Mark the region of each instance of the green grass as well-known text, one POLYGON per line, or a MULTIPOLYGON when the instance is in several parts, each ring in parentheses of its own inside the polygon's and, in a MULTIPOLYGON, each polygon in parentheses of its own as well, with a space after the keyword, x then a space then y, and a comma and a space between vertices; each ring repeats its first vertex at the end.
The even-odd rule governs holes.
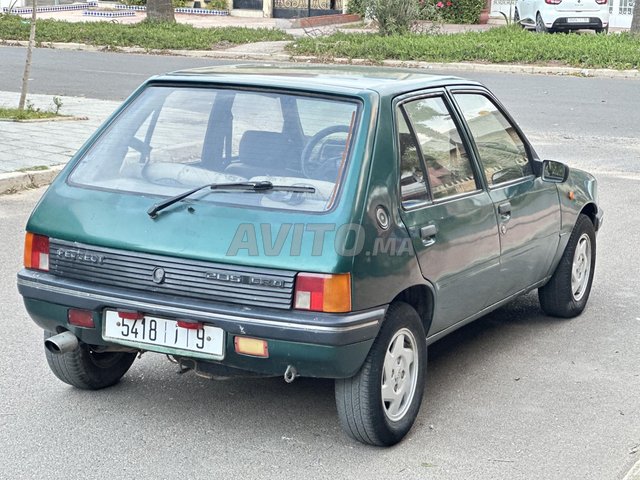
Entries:
MULTIPOLYGON (((143 22, 135 24, 121 24, 109 22, 88 22, 76 23, 47 19, 37 21, 36 42, 40 43, 53 42, 70 42, 111 47, 126 47, 135 46, 147 49, 183 49, 188 50, 201 49, 206 50, 221 44, 239 44, 266 41, 289 40, 291 36, 281 31, 273 29, 253 29, 237 27, 213 28, 196 28, 190 25, 171 23, 157 23, 143 22)), ((29 22, 12 15, 0 16, 0 39, 9 40, 29 40, 29 22)))
POLYGON ((49 167, 44 165, 37 165, 39 166, 27 167, 16 170, 18 172, 43 171, 48 170, 49 170, 49 167))
POLYGON ((0 107, 0 119, 19 120, 48 119, 47 118, 59 117, 60 115, 53 111, 43 111, 39 109, 28 108, 21 110, 16 108, 12 108, 0 107))
POLYGON ((324 38, 300 38, 288 48, 293 55, 314 55, 328 60, 335 57, 366 59, 377 62, 387 59, 410 61, 511 63, 564 65, 587 68, 603 68, 628 69, 640 67, 640 37, 624 33, 619 35, 565 34, 537 34, 513 26, 492 29, 484 32, 471 32, 455 34, 435 34, 427 35, 415 34, 383 37, 377 34, 348 33, 340 32, 324 38))

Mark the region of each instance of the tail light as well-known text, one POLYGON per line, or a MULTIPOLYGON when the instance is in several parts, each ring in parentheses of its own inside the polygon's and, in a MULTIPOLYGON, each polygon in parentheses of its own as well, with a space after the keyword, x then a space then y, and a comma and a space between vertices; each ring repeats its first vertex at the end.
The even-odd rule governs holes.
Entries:
POLYGON ((304 310, 328 312, 347 312, 351 311, 351 281, 350 274, 329 274, 301 273, 297 275, 294 296, 294 308, 304 310))
POLYGON ((596 0, 596 3, 600 5, 606 5, 608 2, 608 0, 596 0))
POLYGON ((24 268, 33 269, 45 271, 49 271, 49 239, 48 237, 27 232, 25 237, 24 260, 24 268))
POLYGON ((557 5, 561 3, 563 1, 561 0, 545 0, 545 3, 548 4, 553 5, 557 5))

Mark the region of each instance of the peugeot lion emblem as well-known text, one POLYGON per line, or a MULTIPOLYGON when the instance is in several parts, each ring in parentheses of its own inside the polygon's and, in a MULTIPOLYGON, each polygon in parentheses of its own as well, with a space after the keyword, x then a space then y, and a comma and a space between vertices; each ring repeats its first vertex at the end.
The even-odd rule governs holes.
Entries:
POLYGON ((160 267, 154 269, 152 276, 153 282, 157 284, 160 284, 164 282, 166 273, 164 269, 160 267))

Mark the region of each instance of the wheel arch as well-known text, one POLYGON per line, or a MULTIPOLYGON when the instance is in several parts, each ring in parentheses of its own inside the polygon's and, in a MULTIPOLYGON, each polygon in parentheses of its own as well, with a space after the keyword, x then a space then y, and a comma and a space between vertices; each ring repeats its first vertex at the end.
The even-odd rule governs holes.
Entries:
POLYGON ((598 213, 598 208, 594 202, 590 202, 585 204, 579 213, 585 215, 590 218, 596 229, 597 230, 599 226, 598 213))
POLYGON ((403 290, 391 301, 394 302, 400 301, 408 304, 416 310, 422 321, 425 333, 428 337, 429 330, 432 322, 435 303, 435 297, 433 289, 430 285, 423 284, 421 285, 414 285, 403 290))

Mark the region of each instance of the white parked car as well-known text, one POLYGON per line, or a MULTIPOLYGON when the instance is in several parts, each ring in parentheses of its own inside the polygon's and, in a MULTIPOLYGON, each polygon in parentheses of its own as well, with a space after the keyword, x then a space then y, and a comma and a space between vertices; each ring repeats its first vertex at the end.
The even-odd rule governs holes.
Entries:
POLYGON ((608 32, 609 22, 609 9, 608 0, 517 0, 514 15, 514 21, 525 28, 534 29, 538 32, 567 31, 583 29, 593 29, 597 33, 608 32))

